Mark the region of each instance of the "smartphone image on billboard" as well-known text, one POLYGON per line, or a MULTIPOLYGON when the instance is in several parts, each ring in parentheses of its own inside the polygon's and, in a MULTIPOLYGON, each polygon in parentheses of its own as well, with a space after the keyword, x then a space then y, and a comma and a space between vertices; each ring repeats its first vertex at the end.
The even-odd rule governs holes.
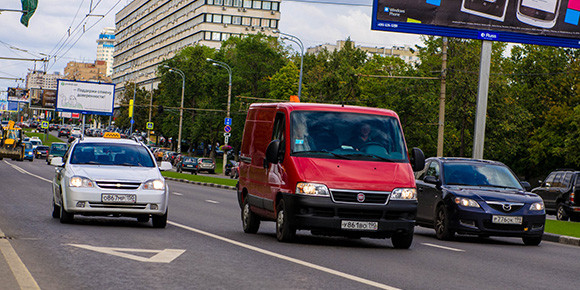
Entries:
POLYGON ((504 22, 509 0, 463 0, 461 8, 461 11, 467 13, 494 20, 504 22))
POLYGON ((560 6, 561 0, 518 0, 517 11, 517 16, 518 20, 524 23, 534 26, 544 28, 552 28, 555 24, 558 17, 558 13, 560 6))

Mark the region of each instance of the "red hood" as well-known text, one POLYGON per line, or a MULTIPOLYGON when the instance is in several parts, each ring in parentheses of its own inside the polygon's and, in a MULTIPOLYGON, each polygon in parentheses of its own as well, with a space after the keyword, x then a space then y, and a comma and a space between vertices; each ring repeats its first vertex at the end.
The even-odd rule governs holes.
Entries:
POLYGON ((399 163, 347 160, 297 157, 291 157, 295 159, 299 181, 305 181, 325 184, 331 189, 351 189, 375 191, 389 191, 399 187, 415 187, 415 182, 413 172, 409 163, 399 163))

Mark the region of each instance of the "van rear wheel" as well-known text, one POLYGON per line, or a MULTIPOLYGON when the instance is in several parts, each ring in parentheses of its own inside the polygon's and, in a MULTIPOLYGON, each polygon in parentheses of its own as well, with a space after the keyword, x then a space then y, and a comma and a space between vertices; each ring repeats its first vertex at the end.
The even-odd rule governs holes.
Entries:
POLYGON ((292 241, 296 233, 296 229, 290 225, 289 220, 287 208, 283 199, 282 198, 279 202, 277 209, 276 228, 276 232, 277 240, 281 242, 288 242, 292 241))
POLYGON ((244 200, 241 215, 243 229, 245 233, 249 233, 253 234, 257 233, 258 230, 260 225, 260 219, 251 211, 250 206, 246 197, 244 200))

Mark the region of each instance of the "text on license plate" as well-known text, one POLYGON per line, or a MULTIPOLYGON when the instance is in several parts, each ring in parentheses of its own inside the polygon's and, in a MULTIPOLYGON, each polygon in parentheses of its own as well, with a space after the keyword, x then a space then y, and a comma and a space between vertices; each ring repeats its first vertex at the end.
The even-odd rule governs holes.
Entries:
POLYGON ((102 194, 102 202, 105 203, 136 203, 136 195, 134 194, 102 194))
POLYGON ((378 229, 378 222, 370 222, 354 221, 342 220, 341 223, 341 229, 358 230, 377 231, 378 229))
POLYGON ((496 224, 516 224, 521 225, 523 221, 523 217, 521 216, 503 216, 496 215, 492 216, 492 222, 496 224))

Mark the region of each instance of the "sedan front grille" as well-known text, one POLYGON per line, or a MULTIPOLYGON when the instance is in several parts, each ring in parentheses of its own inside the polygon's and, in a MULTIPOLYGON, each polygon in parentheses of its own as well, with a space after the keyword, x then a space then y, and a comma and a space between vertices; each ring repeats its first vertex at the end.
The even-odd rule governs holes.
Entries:
POLYGON ((107 181, 96 181, 96 184, 101 188, 111 189, 128 190, 135 190, 139 188, 141 184, 142 183, 136 182, 127 182, 107 181))
POLYGON ((523 203, 519 203, 501 202, 488 202, 490 201, 486 202, 490 207, 498 211, 500 211, 506 213, 510 213, 515 212, 521 209, 524 205, 523 203))

